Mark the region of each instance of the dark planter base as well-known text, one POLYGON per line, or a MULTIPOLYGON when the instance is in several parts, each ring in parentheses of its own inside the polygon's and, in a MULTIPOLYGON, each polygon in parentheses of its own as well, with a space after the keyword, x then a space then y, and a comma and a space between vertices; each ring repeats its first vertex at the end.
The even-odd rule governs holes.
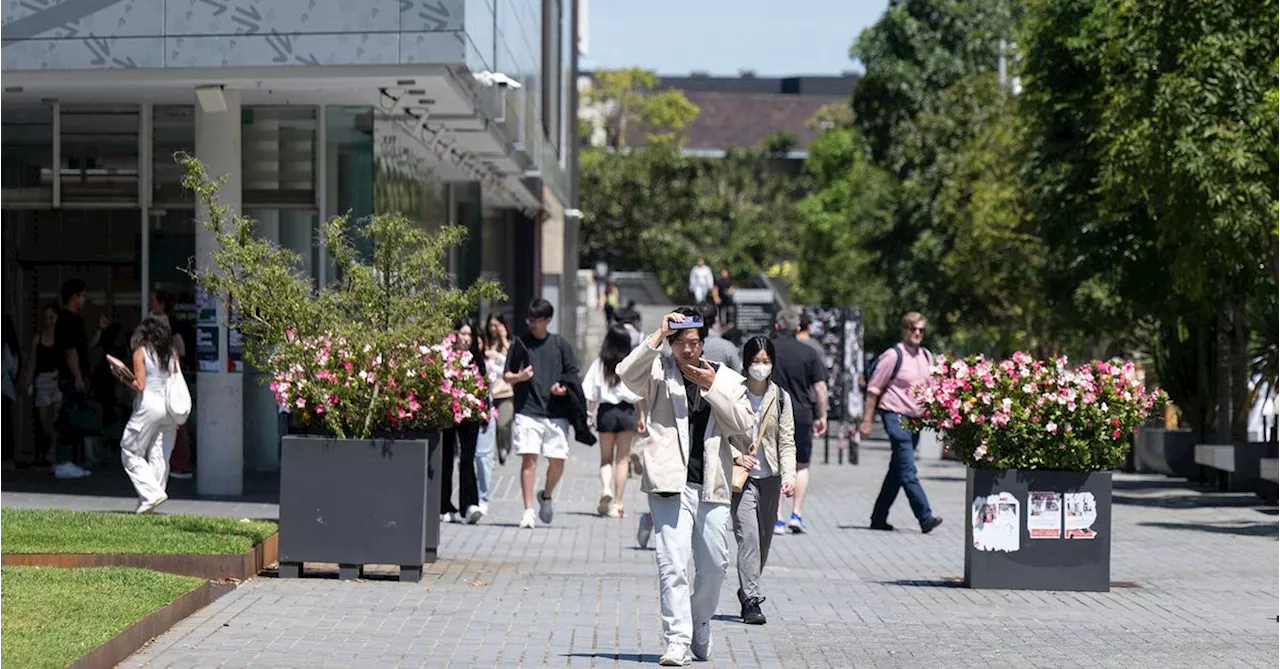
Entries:
POLYGON ((1028 470, 968 469, 966 489, 966 515, 965 584, 971 588, 1108 592, 1110 588, 1110 556, 1112 489, 1111 473, 1028 470))
POLYGON ((340 579, 359 579, 363 565, 400 565, 402 581, 419 581, 423 565, 436 560, 439 541, 440 470, 442 465, 439 432, 412 439, 339 440, 320 436, 289 436, 284 439, 281 462, 279 573, 281 578, 301 577, 304 563, 338 563, 340 579))

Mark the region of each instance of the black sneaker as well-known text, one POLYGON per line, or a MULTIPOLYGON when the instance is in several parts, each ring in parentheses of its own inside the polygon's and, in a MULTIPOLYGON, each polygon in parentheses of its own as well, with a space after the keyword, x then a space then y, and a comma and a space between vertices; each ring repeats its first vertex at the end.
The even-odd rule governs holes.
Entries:
POLYGON ((894 531, 894 526, 886 522, 874 522, 874 521, 870 523, 869 528, 873 530, 888 531, 894 531))
POLYGON ((742 610, 742 619, 745 624, 754 625, 764 625, 767 621, 761 610, 761 604, 766 600, 763 598, 754 598, 746 601, 742 610))
POLYGON ((922 533, 927 534, 942 524, 943 520, 942 517, 934 516, 929 519, 921 523, 921 529, 922 533))

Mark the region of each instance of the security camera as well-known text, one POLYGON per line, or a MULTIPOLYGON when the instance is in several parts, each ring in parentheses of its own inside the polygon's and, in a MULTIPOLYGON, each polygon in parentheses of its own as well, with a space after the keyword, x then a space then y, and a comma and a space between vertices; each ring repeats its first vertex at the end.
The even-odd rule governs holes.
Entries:
POLYGON ((488 71, 484 71, 476 75, 476 79, 481 83, 487 86, 497 86, 505 88, 519 89, 523 86, 520 82, 503 73, 496 73, 488 71))

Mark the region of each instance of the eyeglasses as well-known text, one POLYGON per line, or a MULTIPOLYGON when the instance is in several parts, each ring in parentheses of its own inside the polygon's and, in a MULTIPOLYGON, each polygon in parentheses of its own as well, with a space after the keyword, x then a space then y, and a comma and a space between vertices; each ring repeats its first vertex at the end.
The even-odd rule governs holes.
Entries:
POLYGON ((926 330, 926 326, 913 326, 905 329, 909 332, 917 332, 923 334, 926 330))
POLYGON ((676 348, 693 349, 701 346, 703 342, 699 339, 679 339, 671 342, 672 348, 676 348))

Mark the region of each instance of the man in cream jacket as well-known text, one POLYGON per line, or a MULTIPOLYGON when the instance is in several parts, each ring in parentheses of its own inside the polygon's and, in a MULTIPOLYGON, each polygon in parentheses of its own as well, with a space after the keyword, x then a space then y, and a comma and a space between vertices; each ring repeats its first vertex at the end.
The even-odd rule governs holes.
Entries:
POLYGON ((702 360, 702 346, 708 328, 680 328, 698 313, 683 307, 663 317, 661 326, 616 367, 618 375, 629 390, 642 398, 646 407, 648 436, 643 454, 642 491, 648 492, 660 583, 660 604, 666 650, 659 663, 664 666, 680 666, 691 663, 690 655, 704 661, 710 654, 712 620, 728 566, 732 466, 735 461, 751 470, 756 459, 735 449, 727 437, 749 435, 755 427, 743 377, 727 367, 702 360), (686 567, 692 554, 696 575, 691 590, 686 567), (664 340, 670 345, 672 355, 661 354, 664 340))

